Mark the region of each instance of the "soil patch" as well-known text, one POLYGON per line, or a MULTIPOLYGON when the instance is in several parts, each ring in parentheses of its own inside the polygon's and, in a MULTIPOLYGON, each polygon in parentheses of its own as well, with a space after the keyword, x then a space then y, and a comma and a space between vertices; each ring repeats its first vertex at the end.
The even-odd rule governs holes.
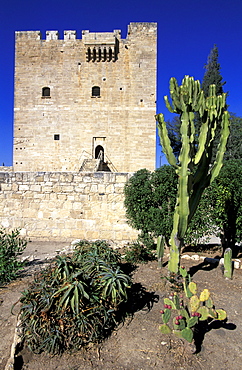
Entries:
MULTIPOLYGON (((235 270, 233 280, 224 279, 220 266, 205 264, 197 261, 183 260, 183 264, 190 269, 193 275, 193 281, 197 282, 199 290, 207 288, 211 291, 216 308, 222 308, 227 311, 228 321, 224 324, 217 322, 210 326, 204 328, 204 332, 199 334, 200 351, 196 354, 192 354, 190 348, 181 340, 171 335, 162 335, 158 328, 161 323, 160 311, 163 307, 163 298, 168 296, 169 286, 165 279, 161 279, 161 270, 157 269, 157 261, 139 265, 133 272, 133 280, 136 287, 133 292, 132 309, 133 314, 110 335, 103 343, 90 346, 86 349, 72 355, 66 354, 59 356, 50 356, 45 354, 35 355, 25 349, 19 352, 16 364, 15 370, 55 370, 87 370, 91 369, 120 370, 147 370, 156 368, 169 370, 174 369, 218 369, 223 370, 233 368, 237 369, 241 368, 242 356, 242 322, 241 317, 242 297, 241 293, 242 283, 242 270, 235 270)), ((9 356, 17 317, 10 314, 11 307, 19 298, 21 293, 31 280, 34 269, 43 267, 42 256, 37 264, 32 263, 18 280, 1 289, 0 294, 0 317, 1 321, 0 360, 0 369, 4 369, 9 356)), ((43 244, 37 245, 31 244, 31 248, 37 251, 42 246, 41 254, 44 250, 43 244)), ((46 247, 49 254, 60 248, 49 244, 49 248, 46 247)), ((19 307, 18 303, 13 310, 17 314, 19 307)))

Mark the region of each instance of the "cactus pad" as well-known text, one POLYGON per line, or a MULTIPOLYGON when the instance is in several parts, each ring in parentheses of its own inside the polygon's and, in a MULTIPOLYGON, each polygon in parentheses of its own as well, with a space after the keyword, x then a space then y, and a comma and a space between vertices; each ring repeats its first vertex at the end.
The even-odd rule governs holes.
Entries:
POLYGON ((164 298, 164 303, 168 305, 172 306, 172 309, 176 309, 176 307, 174 303, 171 299, 167 298, 164 298))
POLYGON ((199 307, 197 311, 197 312, 201 314, 201 317, 199 319, 200 321, 204 321, 208 319, 209 315, 209 309, 207 307, 203 306, 201 307, 199 307))
POLYGON ((197 284, 193 282, 190 282, 188 286, 190 291, 195 295, 197 292, 197 284))
POLYGON ((171 315, 171 310, 169 309, 165 309, 163 314, 162 315, 162 319, 165 325, 170 319, 171 315))
POLYGON ((210 296, 205 302, 206 307, 211 308, 213 308, 214 304, 210 296))
POLYGON ((172 332, 172 330, 170 328, 167 324, 164 324, 160 326, 159 329, 163 334, 168 334, 172 332))
POLYGON ((193 331, 189 328, 188 327, 182 330, 182 337, 190 343, 192 342, 193 338, 193 331))
POLYGON ((173 330, 173 334, 175 334, 178 338, 182 338, 182 331, 180 330, 173 330))
POLYGON ((190 328, 197 324, 198 322, 198 317, 191 317, 187 322, 187 327, 190 328))
POLYGON ((217 318, 219 320, 225 320, 227 316, 226 311, 225 311, 222 309, 217 309, 216 311, 218 315, 217 318))
POLYGON ((184 278, 188 275, 187 271, 184 267, 180 267, 179 271, 183 278, 184 278))
POLYGON ((175 308, 178 309, 180 308, 180 301, 177 295, 178 294, 175 294, 174 299, 175 308))
POLYGON ((197 295, 193 295, 190 299, 190 304, 191 312, 196 312, 198 309, 200 305, 200 301, 197 295))
POLYGON ((203 302, 208 300, 210 296, 210 293, 208 289, 205 289, 201 292, 200 297, 200 301, 201 301, 203 302))

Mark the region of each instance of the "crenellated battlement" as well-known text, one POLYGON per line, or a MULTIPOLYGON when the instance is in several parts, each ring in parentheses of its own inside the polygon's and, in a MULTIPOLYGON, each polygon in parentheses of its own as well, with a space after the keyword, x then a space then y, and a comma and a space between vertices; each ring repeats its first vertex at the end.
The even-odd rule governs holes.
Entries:
MULTIPOLYGON (((96 45, 103 44, 103 43, 112 45, 115 41, 115 39, 120 39, 121 34, 121 30, 115 30, 112 32, 91 32, 88 30, 83 30, 81 33, 83 42, 86 44, 96 45)), ((16 39, 22 39, 44 40, 48 41, 53 40, 60 40, 60 33, 56 30, 47 30, 45 36, 45 40, 42 36, 41 32, 39 31, 16 31, 15 34, 16 39)), ((74 40, 78 39, 76 30, 64 30, 63 34, 64 36, 64 41, 70 40, 74 40)))
MULTIPOLYGON (((117 29, 112 32, 91 32, 88 30, 81 30, 81 36, 83 37, 77 38, 77 30, 64 30, 63 35, 63 41, 71 40, 82 39, 84 44, 93 45, 100 45, 104 44, 109 45, 113 45, 116 41, 121 39, 121 30, 117 29)), ((44 38, 39 30, 35 31, 16 31, 15 34, 16 39, 25 38, 25 39, 42 40, 50 41, 51 40, 60 40, 60 35, 59 31, 55 30, 47 30, 44 38)), ((128 26, 127 39, 129 35, 142 32, 157 32, 157 24, 155 23, 135 22, 131 22, 128 26)))

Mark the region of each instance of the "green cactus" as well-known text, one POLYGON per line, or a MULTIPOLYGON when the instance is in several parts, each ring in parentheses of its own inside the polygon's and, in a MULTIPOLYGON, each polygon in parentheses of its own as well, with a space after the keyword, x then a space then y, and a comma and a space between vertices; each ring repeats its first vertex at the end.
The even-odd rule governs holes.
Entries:
POLYGON ((164 254, 164 250, 165 240, 164 236, 159 236, 157 239, 157 254, 158 264, 158 268, 161 268, 162 266, 162 262, 164 254))
POLYGON ((203 192, 206 187, 212 182, 219 173, 222 166, 223 157, 226 147, 227 140, 229 135, 229 115, 226 110, 226 93, 216 97, 215 90, 215 85, 211 85, 208 98, 205 98, 199 81, 194 81, 193 77, 185 76, 180 87, 175 78, 171 78, 170 83, 170 92, 172 103, 165 97, 166 105, 169 111, 180 115, 181 123, 180 130, 182 146, 178 162, 173 152, 167 130, 163 114, 158 114, 156 118, 158 122, 158 131, 162 147, 169 163, 175 168, 178 175, 178 190, 173 222, 173 228, 170 240, 170 257, 168 267, 170 272, 178 273, 180 261, 180 252, 188 225, 196 210, 203 192), (216 159, 211 167, 212 149, 216 130, 220 129, 219 124, 221 122, 221 131, 220 140, 218 145, 216 159), (199 113, 202 123, 198 139, 198 146, 195 140, 195 132, 194 117, 196 112, 199 113))
MULTIPOLYGON (((215 308, 208 289, 205 289, 197 296, 197 284, 193 282, 189 282, 187 285, 187 291, 185 291, 185 297, 181 296, 177 293, 173 293, 170 298, 164 298, 164 310, 161 311, 161 316, 163 323, 159 328, 163 334, 168 334, 172 333, 179 337, 184 339, 191 343, 193 340, 193 332, 195 327, 199 321, 213 320, 225 320, 227 315, 223 309, 215 309, 215 308), (169 324, 170 320, 172 324, 169 324)), ((184 284, 189 275, 183 267, 182 269, 184 284)))
POLYGON ((232 252, 231 248, 227 248, 224 253, 224 276, 227 278, 232 279, 232 252))

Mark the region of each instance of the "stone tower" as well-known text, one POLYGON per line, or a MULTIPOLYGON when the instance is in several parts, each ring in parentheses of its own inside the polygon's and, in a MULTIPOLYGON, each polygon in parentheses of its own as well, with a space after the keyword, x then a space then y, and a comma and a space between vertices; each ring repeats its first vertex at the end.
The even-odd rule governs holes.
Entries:
POLYGON ((156 110, 157 30, 157 23, 131 23, 128 27, 127 39, 122 39, 120 30, 104 33, 92 33, 88 31, 82 31, 82 39, 76 39, 76 31, 64 31, 64 39, 59 39, 58 31, 46 31, 46 40, 42 40, 40 31, 16 32, 15 71, 14 139, 13 167, 15 171, 93 171, 102 170, 120 172, 134 172, 141 168, 155 170, 156 125, 154 117, 156 110))

